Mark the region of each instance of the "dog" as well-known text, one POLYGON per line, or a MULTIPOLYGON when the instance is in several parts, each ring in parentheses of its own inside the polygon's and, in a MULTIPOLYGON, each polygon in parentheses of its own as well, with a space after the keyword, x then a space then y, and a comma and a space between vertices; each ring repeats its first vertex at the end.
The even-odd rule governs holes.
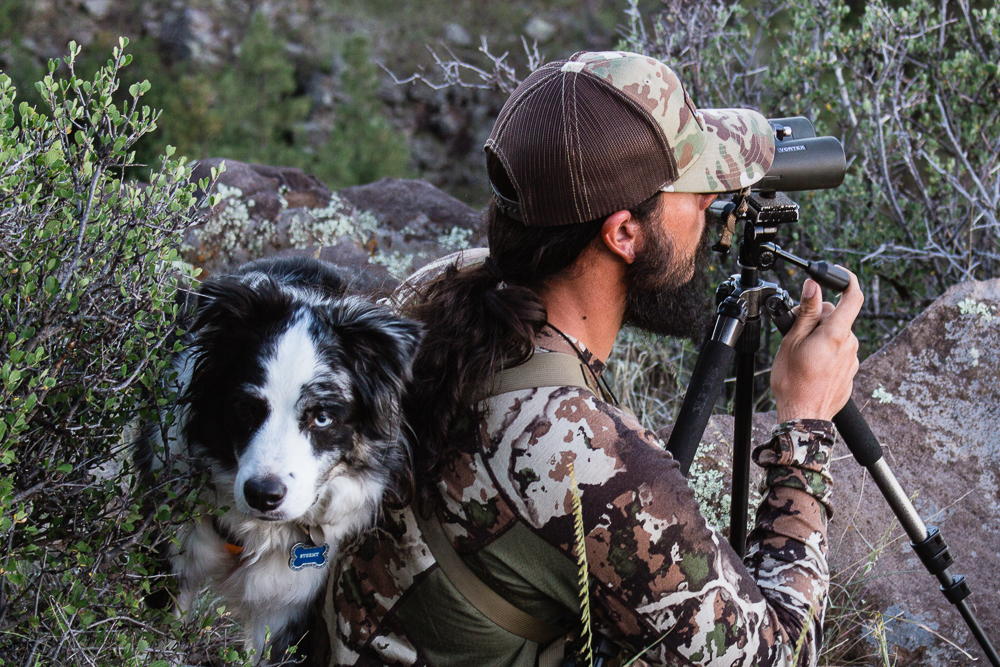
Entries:
POLYGON ((209 470, 210 483, 202 495, 219 512, 184 528, 167 557, 180 585, 174 608, 180 615, 190 610, 201 591, 210 584, 242 625, 258 662, 269 650, 269 665, 288 659, 302 664, 311 640, 302 641, 321 603, 330 566, 342 542, 374 524, 384 494, 397 493, 408 477, 408 449, 403 438, 400 400, 420 338, 420 326, 348 290, 345 279, 331 266, 314 259, 256 260, 227 275, 205 281, 194 298, 193 319, 181 342, 186 343, 173 362, 180 405, 165 448, 151 428, 140 441, 135 457, 141 472, 150 477, 170 459, 202 461, 209 470))

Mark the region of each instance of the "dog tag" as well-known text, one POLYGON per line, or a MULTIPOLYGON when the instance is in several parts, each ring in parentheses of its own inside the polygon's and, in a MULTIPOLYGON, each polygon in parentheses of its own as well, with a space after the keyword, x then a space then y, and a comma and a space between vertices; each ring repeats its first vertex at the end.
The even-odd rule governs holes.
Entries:
POLYGON ((291 554, 289 562, 289 566, 293 571, 297 571, 307 567, 323 567, 327 564, 329 549, 329 545, 325 544, 318 546, 301 542, 294 545, 291 550, 291 554))
POLYGON ((314 525, 308 527, 308 535, 314 546, 319 546, 325 543, 325 532, 322 526, 314 525))

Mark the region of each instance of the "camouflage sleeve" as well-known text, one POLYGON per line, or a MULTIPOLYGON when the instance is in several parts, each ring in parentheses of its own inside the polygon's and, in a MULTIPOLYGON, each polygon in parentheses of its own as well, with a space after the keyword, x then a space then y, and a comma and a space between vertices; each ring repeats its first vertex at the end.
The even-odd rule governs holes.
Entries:
MULTIPOLYGON (((591 610, 600 630, 650 665, 709 665, 716 667, 816 664, 828 580, 824 503, 830 494, 826 463, 833 440, 832 424, 821 422, 783 423, 770 442, 757 449, 756 460, 768 470, 765 496, 750 538, 750 551, 745 565, 722 536, 706 523, 691 490, 675 462, 654 437, 631 416, 592 398, 569 393, 549 396, 544 409, 534 410, 529 399, 518 402, 519 409, 539 415, 523 436, 507 444, 505 437, 492 442, 514 449, 498 460, 514 461, 509 469, 493 469, 521 518, 541 536, 572 558, 575 551, 567 463, 573 461, 586 534, 591 610)), ((507 428, 517 425, 512 413, 508 414, 507 428)))
POLYGON ((610 580, 642 587, 644 576, 621 578, 624 572, 645 573, 645 595, 606 583, 601 613, 631 635, 624 644, 650 664, 676 664, 680 657, 684 663, 713 666, 816 665, 822 639, 821 628, 829 582, 825 520, 831 488, 827 467, 834 436, 830 422, 801 421, 781 424, 770 441, 756 449, 753 459, 767 470, 755 526, 749 537, 745 568, 724 538, 703 521, 698 506, 671 459, 665 469, 669 494, 656 494, 656 484, 632 498, 631 539, 609 536, 611 541, 631 542, 626 563, 625 552, 598 570, 606 580, 612 567, 616 572, 610 580))
POLYGON ((789 664, 815 665, 822 642, 822 627, 829 585, 827 557, 826 522, 833 513, 830 503, 832 480, 829 471, 830 454, 835 436, 833 424, 827 421, 803 420, 779 424, 769 442, 754 449, 753 460, 765 469, 765 477, 761 484, 762 501, 757 511, 754 529, 749 537, 745 565, 768 601, 776 620, 782 646, 794 648, 789 664))

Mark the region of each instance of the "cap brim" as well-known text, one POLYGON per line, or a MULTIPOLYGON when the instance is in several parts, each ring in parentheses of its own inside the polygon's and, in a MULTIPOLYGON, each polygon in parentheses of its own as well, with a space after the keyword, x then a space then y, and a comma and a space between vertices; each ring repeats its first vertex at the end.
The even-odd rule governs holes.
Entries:
POLYGON ((752 185, 762 179, 771 165, 774 157, 774 132, 762 114, 755 111, 744 109, 703 109, 698 111, 700 118, 705 145, 700 154, 692 158, 690 163, 679 168, 679 176, 675 181, 661 189, 669 192, 718 193, 738 190, 752 185))

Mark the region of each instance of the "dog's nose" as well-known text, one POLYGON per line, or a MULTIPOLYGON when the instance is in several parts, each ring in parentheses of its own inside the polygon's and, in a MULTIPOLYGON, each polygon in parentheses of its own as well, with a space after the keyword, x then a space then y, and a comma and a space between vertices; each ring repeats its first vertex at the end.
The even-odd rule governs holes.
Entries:
POLYGON ((288 488, 274 475, 265 477, 248 479, 244 485, 244 496, 247 502, 252 508, 264 512, 276 509, 281 503, 288 488))

